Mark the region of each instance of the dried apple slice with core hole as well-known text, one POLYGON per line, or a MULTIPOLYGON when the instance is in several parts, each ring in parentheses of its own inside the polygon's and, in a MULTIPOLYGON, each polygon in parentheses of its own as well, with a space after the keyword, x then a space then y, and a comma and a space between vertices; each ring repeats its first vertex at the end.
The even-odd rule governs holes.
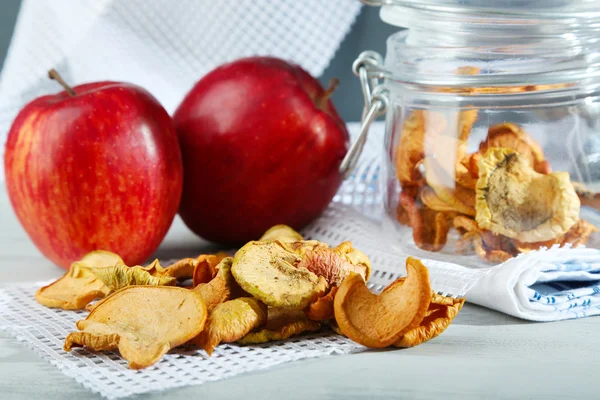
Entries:
POLYGON ((419 326, 425 315, 431 300, 431 290, 427 268, 418 260, 410 257, 406 261, 407 277, 402 284, 392 283, 393 287, 378 295, 371 293, 363 279, 358 274, 352 274, 344 280, 337 293, 334 300, 335 319, 341 331, 352 340, 371 348, 381 348, 389 346, 397 341, 407 332, 419 326))
POLYGON ((129 368, 138 369, 147 367, 155 363, 172 348, 176 347, 197 336, 203 330, 207 314, 206 305, 200 296, 192 290, 166 286, 130 286, 116 292, 105 300, 90 313, 86 319, 77 322, 77 327, 81 332, 71 332, 65 339, 64 349, 69 352, 73 347, 85 346, 95 350, 108 350, 117 348, 121 354, 129 363, 129 368))
POLYGON ((262 242, 254 241, 245 245, 236 253, 231 270, 235 279, 242 289, 269 306, 293 309, 303 309, 318 297, 323 295, 328 287, 324 277, 319 277, 305 268, 296 267, 302 259, 296 254, 286 249, 277 241, 262 242))

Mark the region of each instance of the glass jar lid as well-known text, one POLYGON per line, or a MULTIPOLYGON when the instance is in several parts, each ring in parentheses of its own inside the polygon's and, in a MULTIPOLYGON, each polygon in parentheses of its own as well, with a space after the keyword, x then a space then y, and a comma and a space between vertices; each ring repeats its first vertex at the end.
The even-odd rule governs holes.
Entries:
POLYGON ((508 0, 500 3, 483 0, 363 0, 368 5, 383 5, 380 16, 385 22, 409 29, 391 36, 388 40, 385 68, 372 73, 381 77, 427 88, 438 87, 432 91, 468 94, 494 94, 494 87, 505 87, 496 92, 508 95, 524 92, 518 88, 528 87, 526 91, 567 91, 573 88, 600 86, 600 0, 508 0))

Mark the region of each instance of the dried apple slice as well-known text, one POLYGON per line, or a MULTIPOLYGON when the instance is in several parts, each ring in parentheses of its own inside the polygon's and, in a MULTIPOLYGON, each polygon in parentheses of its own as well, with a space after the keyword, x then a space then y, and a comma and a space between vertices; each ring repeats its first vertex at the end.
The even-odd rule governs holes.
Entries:
POLYGON ((276 240, 290 242, 298 242, 304 239, 302 235, 289 226, 281 224, 280 225, 276 225, 267 230, 258 241, 265 241, 276 240))
POLYGON ((305 311, 307 318, 313 321, 325 321, 330 320, 334 318, 334 301, 335 295, 339 287, 333 286, 325 296, 321 297, 311 304, 305 311))
POLYGON ((439 336, 450 324, 459 312, 465 302, 465 298, 457 299, 442 296, 438 294, 433 294, 429 308, 426 315, 420 325, 416 328, 407 332, 401 337, 399 341, 395 342, 393 346, 400 347, 413 347, 439 336))
POLYGON ((367 255, 361 251, 353 247, 351 241, 346 241, 333 248, 333 251, 355 266, 364 269, 364 276, 365 282, 369 280, 371 273, 371 262, 367 255))
POLYGON ((418 185, 418 182, 422 180, 421 174, 416 167, 422 160, 424 156, 425 124, 425 111, 421 110, 415 110, 408 116, 403 125, 400 139, 395 154, 395 161, 396 173, 399 181, 402 186, 413 186, 418 185))
POLYGON ((148 267, 134 266, 130 267, 120 262, 112 266, 92 269, 92 272, 109 288, 111 292, 115 291, 127 286, 136 285, 169 286, 176 285, 176 278, 168 276, 154 277, 148 270, 155 270, 160 265, 157 259, 148 267))
POLYGON ((585 206, 597 209, 600 209, 600 193, 593 191, 586 187, 583 183, 577 182, 572 182, 572 183, 581 202, 581 206, 585 206))
POLYGON ((479 177, 477 185, 476 220, 480 229, 487 230, 524 242, 535 242, 551 240, 566 233, 579 219, 580 202, 567 172, 557 172, 549 174, 540 174, 533 170, 526 159, 511 149, 501 148, 490 148, 479 162, 479 177))
POLYGON ((352 274, 345 279, 335 296, 334 303, 335 319, 341 331, 348 337, 356 342, 371 348, 381 348, 389 346, 397 341, 407 332, 419 326, 425 315, 431 301, 431 290, 427 268, 418 260, 410 257, 406 261, 407 276, 402 284, 392 283, 393 287, 378 295, 371 293, 362 278, 356 274, 352 274))
POLYGON ((193 287, 195 287, 201 283, 207 283, 216 276, 217 272, 217 267, 222 260, 229 256, 225 253, 219 253, 212 255, 201 255, 195 259, 196 261, 192 275, 193 281, 193 287))
POLYGON ((439 162, 429 156, 425 161, 426 179, 429 186, 434 190, 437 197, 460 213, 472 216, 476 216, 475 201, 475 191, 471 189, 462 186, 455 181, 448 173, 439 162))
POLYGON ((313 332, 319 330, 322 325, 318 322, 309 320, 302 310, 292 310, 284 308, 273 307, 269 307, 268 312, 267 323, 264 329, 254 332, 249 333, 237 342, 244 345, 249 344, 256 344, 279 340, 284 340, 297 335, 307 332, 313 332))
POLYGON ((197 285, 193 290, 200 294, 206 304, 208 310, 210 311, 218 305, 226 301, 247 295, 238 284, 231 273, 231 269, 233 261, 233 257, 225 257, 218 265, 218 271, 215 277, 207 283, 197 285))
POLYGON ((93 300, 104 297, 112 291, 93 273, 93 269, 105 267, 124 262, 118 255, 105 251, 99 250, 88 253, 80 260, 72 264, 69 270, 60 278, 56 281, 39 289, 36 293, 35 298, 39 303, 47 307, 71 310, 82 309, 93 300))
POLYGON ((365 254, 353 248, 349 242, 345 242, 334 249, 322 247, 316 250, 308 250, 297 265, 296 268, 305 269, 315 274, 315 275, 324 277, 328 284, 334 286, 339 286, 346 276, 352 272, 357 273, 367 280, 370 272, 370 262, 365 254))
POLYGON ((130 286, 116 292, 105 300, 90 313, 86 319, 77 322, 77 327, 81 332, 72 332, 65 338, 64 349, 69 352, 73 347, 85 346, 95 350, 109 350, 117 348, 121 354, 129 363, 131 369, 141 369, 152 365, 171 349, 180 345, 197 336, 203 330, 207 314, 206 305, 200 296, 194 291, 176 287, 164 286, 130 286))
POLYGON ((456 211, 456 208, 440 199, 432 188, 428 186, 426 186, 421 189, 420 194, 420 198, 423 204, 429 208, 436 211, 448 212, 452 212, 456 211))
POLYGON ((264 325, 267 320, 267 307, 261 302, 253 298, 246 297, 227 301, 218 305, 210 312, 207 320, 205 329, 192 341, 207 352, 210 357, 215 347, 220 343, 232 343, 242 338, 252 331, 264 325))
POLYGON ((450 222, 456 213, 448 212, 440 212, 432 210, 425 206, 419 207, 414 199, 406 192, 402 192, 400 196, 400 202, 399 206, 406 212, 410 225, 413 229, 413 240, 416 246, 424 250, 435 252, 439 251, 445 246, 450 226, 450 222))
POLYGON ((491 148, 506 148, 511 149, 522 157, 526 159, 529 164, 536 172, 544 174, 550 173, 549 164, 545 161, 543 152, 540 145, 530 136, 521 129, 518 125, 510 123, 503 123, 490 127, 485 141, 480 144, 479 153, 484 154, 491 148))
POLYGON ((597 231, 597 228, 593 225, 582 219, 579 219, 577 223, 565 234, 555 239, 547 241, 541 242, 526 243, 515 240, 514 245, 519 252, 525 253, 545 247, 550 247, 556 244, 563 246, 566 244, 570 244, 575 247, 585 244, 592 233, 597 231))
POLYGON ((231 270, 235 279, 242 289, 269 306, 293 309, 303 309, 327 290, 327 282, 323 277, 319 277, 305 268, 297 267, 301 259, 297 254, 286 249, 277 241, 270 241, 264 242, 254 241, 246 244, 235 255, 231 270))

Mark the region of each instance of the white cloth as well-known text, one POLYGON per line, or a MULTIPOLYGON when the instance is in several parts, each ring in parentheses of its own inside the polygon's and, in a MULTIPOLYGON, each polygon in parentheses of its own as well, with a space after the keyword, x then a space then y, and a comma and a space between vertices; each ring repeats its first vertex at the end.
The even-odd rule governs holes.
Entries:
POLYGON ((575 249, 554 247, 550 249, 531 252, 507 261, 491 269, 489 273, 481 278, 467 294, 468 301, 521 318, 534 321, 552 321, 600 315, 600 250, 583 248, 575 249))
MULTIPOLYGON (((26 103, 39 96, 60 91, 58 84, 47 78, 47 71, 54 67, 71 85, 102 80, 124 81, 142 86, 155 96, 171 114, 196 81, 218 65, 241 57, 253 55, 272 55, 298 63, 314 76, 321 76, 360 11, 361 3, 357 0, 159 0, 67 0, 53 1, 23 0, 15 30, 0 78, 0 159, 3 155, 7 132, 16 114, 26 103)), ((3 163, 0 163, 0 181, 4 180, 3 163)))

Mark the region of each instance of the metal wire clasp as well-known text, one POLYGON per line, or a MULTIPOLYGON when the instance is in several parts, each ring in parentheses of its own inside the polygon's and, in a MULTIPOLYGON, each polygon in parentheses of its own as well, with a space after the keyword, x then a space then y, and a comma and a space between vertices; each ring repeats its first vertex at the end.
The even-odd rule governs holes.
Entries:
POLYGON ((387 95, 387 91, 382 84, 382 79, 377 77, 369 77, 368 70, 369 68, 382 66, 383 60, 381 55, 372 51, 365 51, 359 55, 353 64, 352 68, 355 75, 359 77, 364 99, 364 107, 361 122, 360 132, 356 140, 351 146, 343 160, 340 167, 340 172, 345 178, 351 173, 357 162, 361 154, 366 141, 369 129, 373 121, 379 116, 384 115, 387 110, 389 103, 387 95))

